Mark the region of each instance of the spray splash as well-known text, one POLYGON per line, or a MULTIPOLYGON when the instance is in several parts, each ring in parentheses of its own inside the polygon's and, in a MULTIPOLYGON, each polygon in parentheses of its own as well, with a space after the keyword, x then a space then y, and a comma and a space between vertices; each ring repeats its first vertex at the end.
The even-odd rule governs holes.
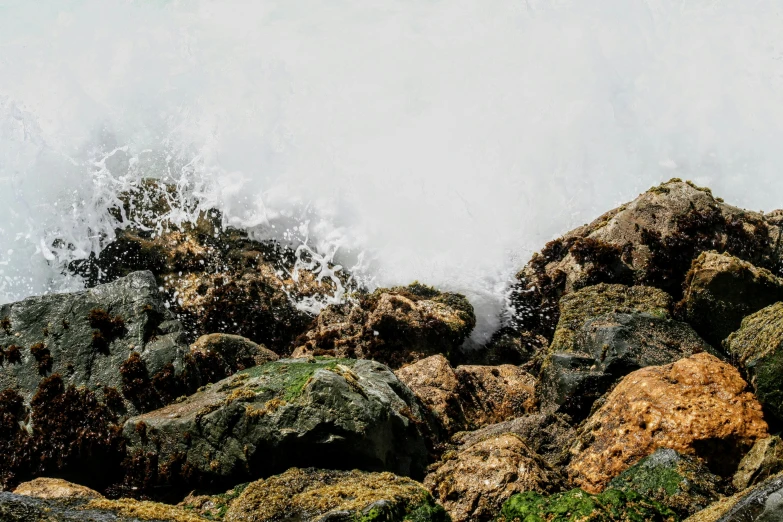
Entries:
POLYGON ((736 204, 768 210, 779 206, 783 157, 783 57, 781 4, 777 1, 580 0, 505 0, 492 3, 405 0, 381 4, 359 0, 246 2, 236 1, 6 0, 0 4, 0 278, 0 298, 6 302, 32 294, 76 288, 81 283, 61 273, 61 264, 97 249, 101 235, 112 235, 113 222, 108 210, 119 192, 145 176, 166 177, 200 208, 219 207, 229 225, 251 228, 255 237, 285 240, 350 269, 371 286, 403 284, 415 279, 468 295, 478 312, 477 340, 482 340, 497 326, 508 278, 547 240, 670 177, 690 178, 736 204))

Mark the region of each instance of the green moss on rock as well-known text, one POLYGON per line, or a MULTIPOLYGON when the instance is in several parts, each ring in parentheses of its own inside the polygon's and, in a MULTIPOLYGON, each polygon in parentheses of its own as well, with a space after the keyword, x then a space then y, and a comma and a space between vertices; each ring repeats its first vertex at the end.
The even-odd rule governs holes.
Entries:
POLYGON ((258 391, 269 390, 273 392, 277 398, 287 401, 293 400, 300 396, 305 387, 316 371, 320 369, 329 370, 334 370, 341 366, 350 368, 357 361, 350 359, 317 358, 307 362, 275 361, 242 371, 238 375, 246 375, 251 378, 262 378, 264 385, 258 391))
POLYGON ((657 502, 648 499, 636 493, 609 489, 598 495, 591 495, 579 489, 546 497, 532 491, 512 496, 504 505, 496 522, 655 522, 675 522, 680 519, 673 511, 657 502))

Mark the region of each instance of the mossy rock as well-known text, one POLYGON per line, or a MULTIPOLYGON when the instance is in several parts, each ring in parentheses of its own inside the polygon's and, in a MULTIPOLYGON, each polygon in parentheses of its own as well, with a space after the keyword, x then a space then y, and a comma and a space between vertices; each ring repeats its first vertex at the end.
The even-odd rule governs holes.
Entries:
POLYGON ((683 455, 671 449, 660 449, 624 472, 609 483, 609 488, 634 492, 659 502, 685 517, 705 508, 718 499, 723 490, 721 478, 711 473, 704 464, 695 458, 683 455))
POLYGON ((575 352, 575 336, 577 331, 590 319, 609 313, 620 313, 643 312, 663 319, 671 317, 672 299, 670 295, 663 291, 653 287, 631 286, 608 284, 599 284, 579 290, 562 298, 560 302, 560 317, 549 352, 575 352))
POLYGON ((657 502, 646 498, 634 492, 625 492, 611 489, 597 495, 591 495, 579 489, 575 489, 568 492, 547 496, 532 492, 528 492, 512 496, 504 505, 496 522, 661 522, 675 522, 680 519, 673 511, 657 502))
POLYGON ((251 483, 235 501, 231 502, 223 520, 227 522, 270 522, 280 520, 336 520, 350 522, 450 522, 449 518, 443 508, 435 504, 431 496, 418 482, 388 473, 370 473, 358 471, 342 471, 295 468, 268 479, 251 483))
POLYGON ((777 427, 783 426, 783 301, 763 309, 743 320, 740 329, 729 336, 724 343, 726 348, 744 368, 755 391, 757 398, 764 408, 769 423, 777 427))
POLYGON ((427 434, 423 411, 414 395, 387 367, 372 361, 323 358, 278 360, 240 372, 170 406, 127 420, 123 430, 129 453, 134 460, 128 481, 138 487, 158 484, 181 489, 202 485, 221 487, 276 473, 294 466, 315 466, 334 469, 356 468, 371 471, 390 471, 414 477, 423 475, 428 453, 425 441, 427 434))
POLYGON ((780 522, 783 518, 783 474, 778 474, 756 485, 727 498, 722 498, 707 508, 689 517, 685 522, 780 522))

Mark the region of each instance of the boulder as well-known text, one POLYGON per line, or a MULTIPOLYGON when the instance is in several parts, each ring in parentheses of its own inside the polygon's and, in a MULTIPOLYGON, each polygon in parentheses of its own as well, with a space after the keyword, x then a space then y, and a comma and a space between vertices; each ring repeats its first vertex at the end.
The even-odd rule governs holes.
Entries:
POLYGON ((725 347, 745 371, 759 401, 764 407, 766 416, 773 425, 778 427, 783 424, 783 301, 763 309, 744 319, 739 330, 731 334, 725 341, 725 347))
POLYGON ((610 392, 603 405, 587 421, 581 429, 579 439, 572 449, 573 457, 567 469, 574 483, 591 493, 599 492, 615 477, 643 458, 662 448, 671 448, 681 453, 702 458, 714 473, 725 477, 733 474, 742 457, 756 441, 767 436, 767 425, 762 416, 761 406, 747 389, 747 384, 736 369, 708 353, 701 353, 668 365, 644 368, 628 375, 610 392))
POLYGON ((783 475, 779 474, 755 486, 729 497, 720 500, 706 509, 691 516, 684 522, 735 522, 739 521, 766 522, 781 522, 783 518, 783 475))
POLYGON ((363 297, 356 303, 329 306, 320 313, 314 326, 296 342, 294 357, 323 356, 376 360, 394 369, 436 354, 448 355, 462 344, 475 326, 475 317, 472 305, 461 294, 445 293, 416 282, 408 286, 377 290, 371 294, 363 297))
POLYGON ((519 367, 510 365, 492 366, 460 366, 453 370, 443 355, 434 355, 395 371, 398 378, 410 388, 427 408, 445 434, 451 434, 457 431, 474 429, 529 413, 534 407, 533 395, 535 379, 519 367))
POLYGON ((783 442, 779 436, 775 435, 757 441, 748 453, 743 458, 732 480, 734 486, 739 492, 759 483, 767 478, 783 471, 783 442))
POLYGON ((207 522, 208 519, 196 515, 182 508, 154 502, 145 502, 128 499, 115 500, 74 498, 39 498, 0 492, 0 520, 12 522, 129 522, 152 521, 181 522, 207 522))
POLYGON ((83 386, 101 396, 122 392, 127 409, 132 412, 163 404, 170 395, 168 388, 175 387, 185 368, 187 351, 182 326, 167 310, 154 277, 150 272, 136 272, 113 282, 80 292, 32 297, 0 307, 0 339, 2 366, 0 373, 0 389, 14 389, 29 403, 43 378, 56 374, 61 375, 65 385, 83 386), (143 391, 133 379, 146 379, 143 391))
POLYGON ((336 469, 362 469, 370 471, 390 471, 412 477, 422 477, 428 454, 422 409, 412 392, 386 367, 373 361, 337 359, 289 359, 272 362, 240 372, 168 407, 129 419, 123 429, 129 454, 134 461, 128 481, 138 487, 155 482, 175 486, 202 484, 224 485, 271 474, 296 466, 314 466, 336 469), (158 477, 151 481, 147 476, 151 473, 158 477))
POLYGON ((171 309, 184 325, 190 342, 201 335, 216 333, 238 334, 269 347, 277 353, 289 354, 292 340, 305 331, 312 320, 311 314, 297 306, 297 302, 308 301, 313 308, 323 305, 333 294, 355 289, 341 267, 332 265, 306 249, 295 250, 274 241, 255 241, 245 231, 224 226, 220 212, 213 209, 200 210, 173 186, 148 178, 119 196, 119 203, 113 210, 117 225, 114 234, 101 240, 101 254, 70 264, 71 271, 83 277, 88 286, 113 281, 134 271, 148 270, 154 273, 171 309), (327 268, 319 276, 313 272, 320 268, 327 268))
POLYGON ((562 296, 584 287, 602 283, 641 284, 659 288, 678 298, 682 295, 682 284, 693 260, 702 252, 712 250, 728 253, 762 268, 772 268, 778 261, 780 223, 770 216, 733 207, 713 197, 710 191, 677 179, 673 179, 640 195, 636 200, 604 214, 591 223, 578 228, 547 244, 517 275, 517 283, 510 298, 515 312, 517 329, 551 338, 558 321, 558 302, 562 296))
POLYGON ((453 365, 477 365, 494 366, 509 364, 518 366, 531 364, 535 357, 549 345, 549 341, 545 337, 527 332, 519 332, 512 327, 503 327, 493 334, 489 342, 484 346, 479 348, 469 347, 462 347, 451 354, 451 361, 453 365))
POLYGON ((442 507, 436 505, 422 485, 410 479, 399 477, 390 473, 370 473, 358 471, 331 471, 315 469, 299 469, 293 468, 280 475, 249 484, 235 500, 231 501, 222 520, 226 522, 271 522, 281 520, 344 521, 433 522, 449 522, 448 517, 442 507))
POLYGON ((99 499, 105 497, 96 491, 89 488, 60 479, 48 478, 41 477, 28 482, 23 483, 16 487, 13 493, 17 495, 29 496, 46 499, 61 499, 68 498, 91 499, 99 499))
POLYGON ((527 447, 541 457, 554 469, 561 469, 570 457, 568 450, 576 437, 576 432, 570 423, 570 417, 560 414, 543 414, 538 413, 526 415, 507 421, 487 426, 474 431, 456 433, 449 442, 455 451, 475 445, 484 440, 492 438, 508 433, 514 434, 525 443, 527 447))
POLYGON ((229 334, 210 334, 199 337, 190 348, 190 356, 196 361, 201 377, 211 383, 245 369, 279 359, 279 356, 262 345, 257 344, 243 337, 229 334))
POLYGON ((770 305, 783 300, 783 280, 768 270, 756 267, 750 263, 729 255, 712 252, 705 252, 695 259, 686 279, 683 299, 678 305, 678 309, 687 322, 692 325, 697 332, 714 346, 720 347, 722 341, 739 328, 744 318, 770 305))
POLYGON ((716 351, 699 337, 688 325, 668 318, 640 312, 622 313, 611 312, 607 314, 595 316, 585 321, 572 337, 570 345, 564 347, 567 351, 551 353, 542 365, 537 388, 537 395, 543 411, 566 413, 579 422, 587 417, 594 402, 611 388, 617 380, 634 371, 644 367, 668 364, 697 353, 706 352, 718 355, 716 351))
POLYGON ((670 508, 683 518, 705 508, 718 499, 723 491, 721 478, 711 473, 702 462, 693 457, 687 456, 668 448, 658 450, 612 480, 607 487, 611 489, 635 492, 670 508))
POLYGON ((513 494, 528 491, 546 493, 558 490, 563 484, 562 477, 543 459, 527 447, 520 437, 511 433, 505 433, 489 437, 474 444, 462 447, 459 451, 446 453, 443 459, 425 479, 424 483, 439 503, 445 507, 454 522, 481 521, 492 521, 505 501, 513 494))
POLYGON ((679 519, 673 511, 655 501, 647 499, 633 492, 626 492, 615 490, 608 490, 600 494, 592 495, 579 489, 575 489, 570 491, 547 496, 534 492, 526 492, 512 496, 503 506, 495 522, 538 521, 581 522, 619 522, 634 521, 657 522, 677 522, 679 519))

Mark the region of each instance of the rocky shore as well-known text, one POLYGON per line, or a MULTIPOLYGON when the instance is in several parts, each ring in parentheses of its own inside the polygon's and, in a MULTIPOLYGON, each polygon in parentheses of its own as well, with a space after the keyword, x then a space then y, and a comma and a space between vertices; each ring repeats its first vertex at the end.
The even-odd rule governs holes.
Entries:
POLYGON ((122 196, 114 211, 120 225, 99 254, 67 268, 87 282, 84 291, 30 298, 0 307, 0 521, 450 522, 657 521, 719 522, 783 520, 783 258, 783 211, 760 213, 732 207, 706 189, 675 178, 545 245, 516 276, 511 295, 513 319, 481 349, 463 348, 477 320, 467 298, 419 283, 368 292, 332 265, 311 271, 312 258, 271 241, 256 241, 241 230, 222 227, 219 211, 206 211, 190 222, 177 224, 158 218, 171 210, 170 187, 150 180, 122 196), (322 302, 339 287, 347 298, 313 316, 294 306, 301 297, 322 302))

